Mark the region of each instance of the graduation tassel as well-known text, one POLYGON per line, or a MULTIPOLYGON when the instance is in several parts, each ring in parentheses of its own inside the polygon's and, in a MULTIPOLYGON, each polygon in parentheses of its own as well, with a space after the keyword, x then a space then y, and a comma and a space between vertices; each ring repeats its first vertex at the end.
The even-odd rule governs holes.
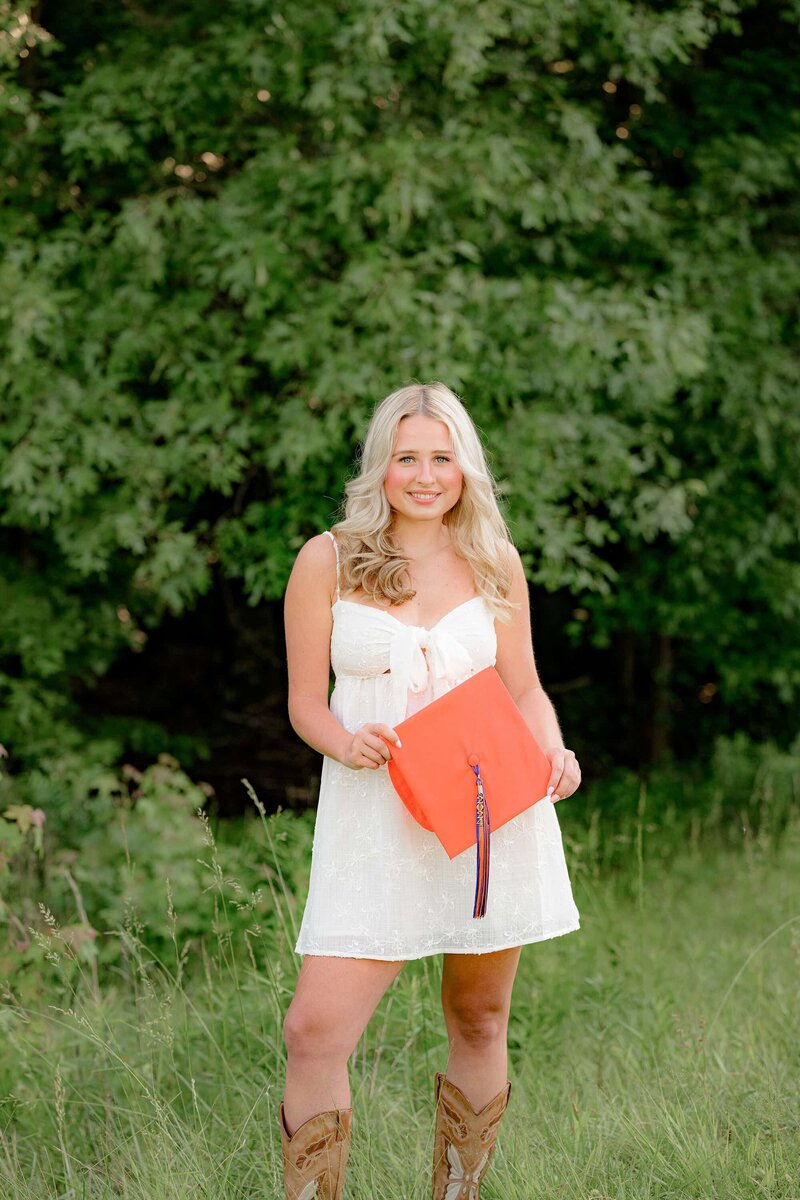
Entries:
POLYGON ((490 836, 491 830, 489 812, 486 802, 479 762, 469 762, 476 776, 476 885, 473 912, 473 918, 482 918, 485 914, 487 905, 490 861, 490 836))

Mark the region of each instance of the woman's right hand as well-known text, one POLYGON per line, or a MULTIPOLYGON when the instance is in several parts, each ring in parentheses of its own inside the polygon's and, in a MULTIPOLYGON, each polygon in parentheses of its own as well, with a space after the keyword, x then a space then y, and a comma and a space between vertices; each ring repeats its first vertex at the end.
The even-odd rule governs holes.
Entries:
POLYGON ((380 723, 367 723, 356 731, 342 761, 344 765, 352 769, 378 769, 391 758, 391 752, 384 738, 400 746, 402 745, 396 732, 390 726, 380 723))

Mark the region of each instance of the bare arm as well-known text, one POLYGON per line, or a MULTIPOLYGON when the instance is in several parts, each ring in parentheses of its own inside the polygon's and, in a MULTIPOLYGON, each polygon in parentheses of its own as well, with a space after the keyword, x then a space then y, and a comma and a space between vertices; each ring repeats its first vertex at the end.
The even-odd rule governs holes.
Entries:
POLYGON ((331 606, 336 590, 336 562, 334 546, 328 536, 321 534, 306 541, 296 559, 285 592, 284 612, 289 688, 288 704, 289 718, 294 730, 306 743, 319 752, 353 769, 365 767, 378 768, 389 758, 391 752, 376 731, 380 730, 392 741, 398 740, 391 727, 376 723, 363 726, 354 734, 345 729, 330 710, 328 698, 332 620, 331 606))
POLYGON ((534 736, 551 761, 552 771, 548 786, 552 786, 560 799, 572 794, 579 786, 581 777, 579 768, 573 752, 565 747, 555 710, 540 681, 535 663, 530 616, 528 589, 521 560, 516 549, 512 547, 513 569, 513 584, 508 598, 520 604, 510 623, 497 622, 497 651, 496 668, 523 715, 534 736))

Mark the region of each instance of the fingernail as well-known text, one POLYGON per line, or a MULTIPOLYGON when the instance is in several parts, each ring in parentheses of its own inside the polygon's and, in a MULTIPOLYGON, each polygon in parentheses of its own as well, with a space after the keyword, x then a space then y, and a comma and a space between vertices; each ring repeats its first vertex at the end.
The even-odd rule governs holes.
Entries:
POLYGON ((399 748, 402 748, 402 742, 398 740, 396 744, 399 748))
POLYGON ((554 803, 560 800, 560 796, 556 793, 552 793, 554 794, 550 797, 552 803, 554 803))
POLYGON ((547 792, 547 796, 550 797, 554 790, 554 788, 552 785, 548 787, 547 792))

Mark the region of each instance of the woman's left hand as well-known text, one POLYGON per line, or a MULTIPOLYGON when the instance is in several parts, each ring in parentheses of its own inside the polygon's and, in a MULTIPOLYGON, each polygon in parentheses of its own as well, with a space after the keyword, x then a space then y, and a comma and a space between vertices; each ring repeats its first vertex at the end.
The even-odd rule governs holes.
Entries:
POLYGON ((580 785, 581 779, 581 773, 579 765, 573 751, 562 747, 556 747, 545 752, 552 768, 548 784, 547 796, 554 802, 572 795, 580 785))

